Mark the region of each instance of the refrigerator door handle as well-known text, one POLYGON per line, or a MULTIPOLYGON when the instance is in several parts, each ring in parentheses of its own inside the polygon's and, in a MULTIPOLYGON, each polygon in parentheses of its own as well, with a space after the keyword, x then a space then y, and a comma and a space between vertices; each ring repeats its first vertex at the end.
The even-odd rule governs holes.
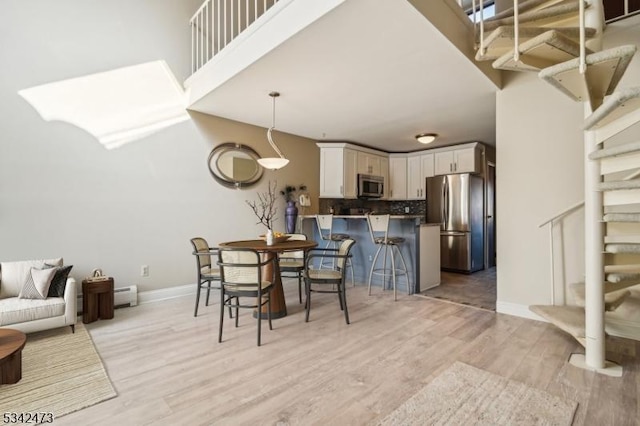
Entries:
POLYGON ((446 208, 445 204, 446 194, 446 178, 443 177, 442 183, 441 204, 441 218, 442 230, 446 229, 446 208))

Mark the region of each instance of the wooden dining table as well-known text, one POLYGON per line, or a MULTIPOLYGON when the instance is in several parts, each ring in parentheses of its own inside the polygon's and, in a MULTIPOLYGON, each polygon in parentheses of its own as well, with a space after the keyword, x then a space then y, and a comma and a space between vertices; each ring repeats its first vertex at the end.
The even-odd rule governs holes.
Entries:
MULTIPOLYGON (((285 317, 287 312, 279 264, 277 260, 279 253, 295 251, 306 251, 316 247, 318 242, 306 240, 291 240, 275 243, 269 246, 264 240, 243 240, 219 243, 219 247, 242 248, 255 250, 261 254, 263 262, 276 259, 262 267, 262 273, 263 277, 269 277, 274 276, 274 287, 271 293, 271 318, 274 319, 285 317)), ((261 309, 261 315, 263 319, 267 319, 268 309, 268 305, 264 304, 261 309)), ((256 317, 257 311, 254 315, 256 317)))

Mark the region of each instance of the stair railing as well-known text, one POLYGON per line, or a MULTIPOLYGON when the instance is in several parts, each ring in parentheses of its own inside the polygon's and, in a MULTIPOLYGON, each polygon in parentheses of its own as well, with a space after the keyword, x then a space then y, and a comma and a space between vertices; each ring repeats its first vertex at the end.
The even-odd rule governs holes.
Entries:
POLYGON ((210 60, 250 25, 275 4, 279 0, 206 0, 195 13, 190 20, 192 49, 191 56, 191 69, 192 75, 210 60))
MULTIPOLYGON (((555 277, 555 273, 554 232, 554 225, 564 219, 565 217, 583 207, 586 202, 582 201, 571 206, 563 210, 541 224, 539 225, 539 229, 549 224, 550 239, 551 283, 550 287, 551 297, 551 305, 555 305, 555 296, 556 292, 555 277)), ((564 261, 564 257, 562 257, 561 265, 563 273, 565 269, 564 261)), ((563 295, 565 290, 563 287, 563 295)), ((563 286, 564 288, 564 281, 563 286)))

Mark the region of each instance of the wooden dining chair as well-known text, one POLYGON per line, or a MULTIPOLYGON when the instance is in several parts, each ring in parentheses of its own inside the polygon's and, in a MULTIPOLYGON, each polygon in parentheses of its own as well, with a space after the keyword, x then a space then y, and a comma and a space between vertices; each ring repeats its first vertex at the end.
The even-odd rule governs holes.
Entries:
POLYGON ((345 280, 345 273, 347 262, 353 256, 349 253, 355 242, 353 239, 347 239, 340 243, 338 249, 332 249, 324 248, 312 250, 308 256, 305 263, 305 269, 303 274, 305 282, 306 299, 305 308, 306 309, 305 322, 308 322, 311 308, 311 292, 324 293, 337 293, 340 306, 344 313, 346 324, 350 323, 348 312, 346 295, 345 280), (312 269, 313 259, 323 257, 335 260, 335 267, 332 269, 312 269))
MULTIPOLYGON (((257 345, 261 346, 261 324, 262 316, 260 310, 266 303, 267 307, 267 317, 270 331, 272 329, 271 312, 271 292, 274 287, 274 277, 264 277, 262 273, 262 267, 274 261, 277 257, 273 256, 267 260, 261 261, 260 255, 256 250, 225 247, 220 247, 218 254, 221 280, 220 303, 220 317, 218 342, 222 342, 222 337, 225 306, 235 310, 235 327, 239 326, 239 308, 257 310, 257 345)), ((274 264, 272 271, 276 269, 274 264)))
MULTIPOLYGON (((305 263, 305 256, 306 252, 302 249, 297 251, 289 252, 284 252, 279 258, 279 265, 282 277, 292 277, 298 279, 298 283, 299 303, 302 303, 302 272, 304 271, 305 263)), ((289 240, 307 240, 307 236, 304 234, 286 234, 289 238, 289 240)))
POLYGON ((211 257, 217 258, 218 253, 218 249, 214 247, 210 247, 206 240, 201 237, 195 237, 190 240, 194 250, 192 254, 195 255, 197 264, 197 287, 194 317, 197 316, 201 291, 206 288, 206 297, 205 306, 209 306, 209 300, 211 289, 219 289, 220 275, 220 270, 216 267, 212 267, 212 262, 211 257), (212 283, 217 283, 213 287, 212 283))

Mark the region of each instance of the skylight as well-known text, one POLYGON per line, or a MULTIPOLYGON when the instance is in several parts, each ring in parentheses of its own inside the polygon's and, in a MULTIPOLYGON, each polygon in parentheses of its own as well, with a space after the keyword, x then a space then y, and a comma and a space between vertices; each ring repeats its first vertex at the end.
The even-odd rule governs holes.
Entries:
POLYGON ((22 90, 17 93, 34 107, 44 120, 49 121, 55 120, 64 121, 83 129, 95 137, 107 149, 112 149, 143 138, 175 124, 188 120, 189 116, 185 108, 185 94, 166 63, 160 60, 51 83, 22 90))

